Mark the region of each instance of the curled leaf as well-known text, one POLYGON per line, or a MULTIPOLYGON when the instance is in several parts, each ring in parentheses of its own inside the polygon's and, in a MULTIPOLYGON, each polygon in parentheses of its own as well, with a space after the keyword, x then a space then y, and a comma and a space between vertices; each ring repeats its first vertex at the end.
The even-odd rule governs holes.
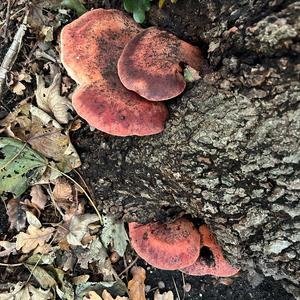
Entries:
POLYGON ((38 107, 48 113, 52 113, 57 121, 61 124, 67 124, 72 118, 68 110, 73 110, 72 104, 67 98, 60 95, 61 75, 60 73, 57 73, 54 78, 52 83, 47 89, 45 86, 45 82, 41 75, 36 75, 37 84, 37 88, 35 91, 36 99, 38 107))

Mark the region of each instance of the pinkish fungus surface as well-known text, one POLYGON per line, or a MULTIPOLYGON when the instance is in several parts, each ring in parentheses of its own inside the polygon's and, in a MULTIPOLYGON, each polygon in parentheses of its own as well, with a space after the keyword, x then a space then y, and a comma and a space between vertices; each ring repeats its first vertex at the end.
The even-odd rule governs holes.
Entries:
POLYGON ((223 255, 220 247, 206 225, 201 225, 199 229, 201 240, 201 245, 200 254, 196 262, 189 266, 185 268, 181 269, 181 271, 189 275, 200 276, 208 275, 212 275, 222 277, 229 277, 234 275, 238 273, 239 269, 231 266, 226 260, 223 255))
POLYGON ((133 222, 134 223, 129 223, 129 233, 132 246, 140 257, 142 258, 151 265, 158 268, 166 270, 173 270, 186 267, 194 263, 198 256, 200 248, 200 236, 193 223, 183 218, 171 223, 150 223, 145 225, 133 222))
POLYGON ((61 34, 61 60, 69 74, 79 85, 72 98, 72 102, 77 113, 86 120, 89 124, 102 131, 117 136, 125 136, 136 135, 141 136, 155 134, 163 131, 165 122, 168 116, 168 111, 164 104, 158 104, 147 101, 135 93, 127 90, 120 82, 117 72, 117 62, 125 45, 137 34, 141 31, 140 27, 130 18, 120 11, 113 10, 96 9, 86 13, 79 18, 64 27, 61 34))
POLYGON ((139 33, 126 45, 118 62, 118 73, 121 81, 126 88, 137 93, 148 100, 157 101, 167 100, 177 96, 183 92, 186 86, 186 82, 182 74, 183 72, 182 66, 186 64, 198 71, 203 67, 204 62, 199 48, 191 45, 170 33, 151 27, 139 33))

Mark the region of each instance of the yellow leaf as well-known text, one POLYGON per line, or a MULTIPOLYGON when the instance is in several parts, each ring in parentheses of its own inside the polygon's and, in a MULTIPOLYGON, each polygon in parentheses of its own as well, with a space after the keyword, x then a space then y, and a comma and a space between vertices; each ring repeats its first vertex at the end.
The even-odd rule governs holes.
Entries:
POLYGON ((133 267, 131 270, 133 277, 128 283, 128 292, 130 299, 131 300, 146 300, 145 295, 145 286, 144 282, 146 278, 146 274, 145 270, 141 267, 133 267))
POLYGON ((164 4, 165 4, 165 0, 159 0, 158 4, 159 8, 163 8, 164 4))
POLYGON ((16 243, 16 249, 18 250, 22 249, 23 254, 24 253, 28 253, 33 250, 38 246, 44 246, 47 241, 49 241, 52 236, 55 229, 51 227, 47 228, 38 228, 31 225, 30 224, 27 230, 27 233, 22 232, 17 235, 16 238, 17 238, 16 243))

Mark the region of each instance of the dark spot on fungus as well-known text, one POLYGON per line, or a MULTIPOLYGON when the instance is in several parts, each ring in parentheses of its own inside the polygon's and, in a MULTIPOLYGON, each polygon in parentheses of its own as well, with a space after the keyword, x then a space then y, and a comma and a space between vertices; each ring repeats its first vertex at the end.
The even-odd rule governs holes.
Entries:
POLYGON ((199 227, 199 231, 201 238, 202 243, 199 257, 198 258, 195 263, 185 268, 181 269, 181 271, 189 275, 200 276, 207 275, 211 275, 223 277, 229 277, 235 275, 240 269, 233 267, 228 263, 224 257, 220 246, 219 246, 206 225, 202 225, 199 227))

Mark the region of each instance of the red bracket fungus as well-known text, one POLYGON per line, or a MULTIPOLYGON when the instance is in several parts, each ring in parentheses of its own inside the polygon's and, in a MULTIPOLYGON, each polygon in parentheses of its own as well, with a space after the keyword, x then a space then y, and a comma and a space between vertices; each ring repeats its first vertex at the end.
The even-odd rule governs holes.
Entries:
POLYGON ((182 74, 183 70, 181 65, 186 64, 199 71, 204 62, 199 48, 191 45, 179 39, 174 35, 156 28, 152 27, 139 33, 126 45, 118 62, 118 73, 121 81, 126 88, 136 92, 143 97, 149 100, 156 101, 160 101, 170 99, 179 95, 184 91, 186 84, 185 80, 182 74))
POLYGON ((220 247, 217 243, 206 225, 202 225, 199 229, 201 240, 201 245, 200 254, 196 262, 189 266, 185 268, 181 269, 181 271, 189 275, 199 276, 208 275, 212 275, 222 277, 229 277, 235 275, 239 270, 239 269, 231 266, 225 259, 223 255, 220 247), (204 248, 206 246, 213 256, 213 260, 208 259, 204 257, 201 252, 204 248))
POLYGON ((133 222, 129 224, 129 233, 132 245, 138 255, 151 265, 158 268, 166 270, 174 270, 186 267, 194 263, 197 259, 200 249, 200 235, 192 223, 185 219, 181 218, 172 223, 168 223, 164 224, 160 223, 151 223, 145 225, 133 222))
POLYGON ((125 89, 118 78, 117 63, 123 49, 128 42, 141 31, 140 27, 130 18, 120 11, 114 10, 96 9, 86 13, 79 18, 64 27, 61 34, 61 60, 68 73, 79 85, 72 98, 72 102, 77 113, 91 125, 100 130, 113 135, 122 136, 136 135, 141 136, 159 133, 164 129, 164 123, 168 115, 168 111, 164 104, 147 101, 135 93, 125 89))

